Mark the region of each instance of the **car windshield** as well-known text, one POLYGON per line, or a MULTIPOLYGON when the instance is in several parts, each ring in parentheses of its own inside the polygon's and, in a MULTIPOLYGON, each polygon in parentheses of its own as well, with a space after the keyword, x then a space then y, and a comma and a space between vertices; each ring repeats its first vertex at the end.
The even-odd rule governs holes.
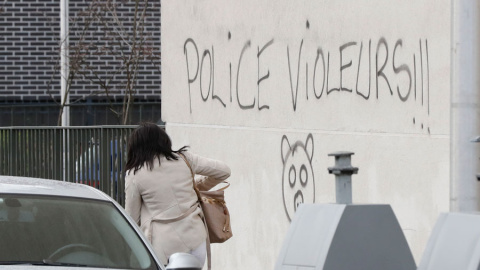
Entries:
POLYGON ((155 263, 146 247, 137 234, 113 203, 87 199, 44 196, 6 195, 0 195, 0 264, 18 264, 23 263, 80 266, 113 268, 132 269, 157 269, 155 263))

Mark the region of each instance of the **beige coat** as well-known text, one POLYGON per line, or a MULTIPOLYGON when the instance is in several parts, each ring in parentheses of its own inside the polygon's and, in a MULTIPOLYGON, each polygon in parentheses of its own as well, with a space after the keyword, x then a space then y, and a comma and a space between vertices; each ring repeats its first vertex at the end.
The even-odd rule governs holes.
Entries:
MULTIPOLYGON (((160 165, 155 159, 153 169, 149 171, 145 165, 133 175, 133 171, 126 171, 125 190, 126 195, 125 206, 126 212, 134 219, 151 242, 156 253, 160 260, 166 264, 170 255, 177 252, 187 252, 196 248, 206 240, 206 231, 200 216, 202 210, 197 207, 197 197, 193 188, 191 172, 184 160, 179 155, 178 160, 167 160, 164 156, 160 160, 160 165), (193 212, 180 220, 172 222, 165 222, 165 220, 178 218, 189 210, 193 212)), ((183 152, 190 164, 194 173, 204 177, 196 178, 200 190, 207 190, 216 185, 230 176, 230 168, 223 162, 202 157, 188 152, 183 152)))

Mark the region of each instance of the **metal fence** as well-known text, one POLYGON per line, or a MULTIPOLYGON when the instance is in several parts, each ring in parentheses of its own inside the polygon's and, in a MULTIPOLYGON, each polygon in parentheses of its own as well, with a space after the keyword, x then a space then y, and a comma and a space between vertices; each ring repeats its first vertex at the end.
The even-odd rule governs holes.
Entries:
POLYGON ((0 175, 23 176, 45 178, 86 184, 98 188, 116 200, 124 206, 124 175, 123 170, 127 155, 127 139, 136 126, 89 126, 87 127, 0 127, 0 175))

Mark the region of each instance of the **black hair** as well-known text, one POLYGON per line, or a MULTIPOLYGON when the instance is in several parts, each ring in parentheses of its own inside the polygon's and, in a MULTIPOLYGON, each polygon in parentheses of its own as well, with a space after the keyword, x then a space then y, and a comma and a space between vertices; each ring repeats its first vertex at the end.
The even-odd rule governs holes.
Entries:
POLYGON ((179 158, 173 153, 183 153, 189 146, 184 146, 176 151, 172 150, 172 145, 171 140, 167 133, 159 126, 153 123, 147 122, 143 122, 133 131, 129 138, 127 152, 128 150, 127 158, 127 162, 125 167, 125 171, 133 169, 133 173, 145 166, 152 171, 153 167, 154 158, 158 158, 160 164, 160 157, 163 156, 168 160, 176 160, 179 158))

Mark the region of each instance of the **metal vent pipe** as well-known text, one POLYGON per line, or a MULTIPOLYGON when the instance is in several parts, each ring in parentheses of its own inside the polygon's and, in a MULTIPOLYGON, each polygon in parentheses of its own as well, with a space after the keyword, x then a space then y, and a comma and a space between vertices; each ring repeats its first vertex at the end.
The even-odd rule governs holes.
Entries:
POLYGON ((351 166, 351 156, 355 153, 351 152, 336 152, 327 155, 335 157, 335 167, 328 167, 329 174, 334 174, 336 182, 336 203, 341 204, 352 204, 352 174, 357 174, 359 168, 351 166))

